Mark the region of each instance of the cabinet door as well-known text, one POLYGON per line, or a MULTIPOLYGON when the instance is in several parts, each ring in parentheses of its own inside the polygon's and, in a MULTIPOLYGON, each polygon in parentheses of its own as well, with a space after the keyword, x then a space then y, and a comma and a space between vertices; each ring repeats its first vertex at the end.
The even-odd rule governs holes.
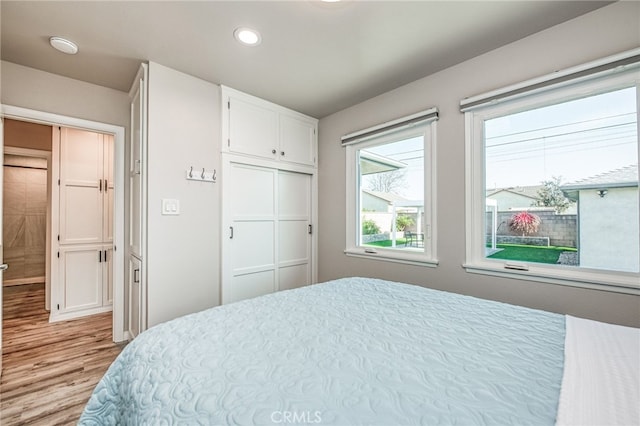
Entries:
POLYGON ((130 256, 129 265, 129 274, 128 278, 129 286, 129 332, 132 339, 138 335, 142 329, 141 324, 142 317, 141 316, 142 311, 141 306, 142 301, 141 282, 141 261, 134 256, 130 256))
POLYGON ((87 243, 102 243, 103 235, 103 146, 102 141, 103 135, 97 133, 75 129, 61 128, 60 158, 60 244, 87 243))
POLYGON ((296 163, 308 165, 315 165, 316 151, 316 124, 298 117, 280 114, 280 144, 279 155, 281 160, 296 163))
POLYGON ((278 175, 278 279, 278 290, 283 290, 295 288, 311 284, 312 269, 311 242, 311 217, 312 196, 311 175, 299 173, 280 171, 278 175))
POLYGON ((114 196, 114 140, 113 135, 103 135, 103 142, 103 214, 104 219, 103 224, 103 242, 113 243, 113 218, 114 196))
POLYGON ((276 288, 275 278, 276 274, 276 209, 275 198, 277 170, 231 163, 229 172, 225 179, 225 203, 227 227, 223 232, 223 254, 224 270, 222 299, 224 304, 273 292, 276 288))
POLYGON ((275 158, 279 155, 278 132, 278 117, 277 112, 264 106, 248 102, 243 99, 230 97, 229 102, 229 140, 227 141, 230 151, 258 156, 268 158, 275 158))
POLYGON ((103 277, 102 246, 63 247, 60 251, 60 280, 62 305, 59 310, 67 312, 102 307, 102 281, 103 277))
POLYGON ((102 276, 103 302, 103 306, 113 305, 113 264, 112 260, 113 256, 113 250, 112 246, 104 246, 102 252, 103 257, 102 260, 102 264, 103 272, 102 276))
POLYGON ((129 181, 130 189, 129 220, 130 225, 129 238, 129 242, 131 253, 142 257, 141 249, 142 231, 142 165, 141 161, 142 155, 143 131, 142 126, 143 117, 142 92, 144 89, 144 80, 140 79, 138 88, 133 97, 131 103, 131 132, 129 181))

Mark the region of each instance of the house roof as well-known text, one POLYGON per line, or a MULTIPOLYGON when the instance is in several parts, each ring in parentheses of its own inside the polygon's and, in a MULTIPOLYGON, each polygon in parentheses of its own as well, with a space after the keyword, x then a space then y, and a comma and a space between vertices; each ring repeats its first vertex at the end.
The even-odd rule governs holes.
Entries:
POLYGON ((386 192, 374 191, 364 189, 361 191, 368 194, 381 199, 391 204, 398 202, 405 202, 409 200, 397 194, 391 193, 386 192))
POLYGON ((615 188, 622 187, 638 187, 638 163, 585 178, 562 186, 562 189, 566 191, 585 189, 615 188))
POLYGON ((532 186, 525 186, 502 188, 492 189, 486 191, 486 197, 490 197, 494 196, 499 193, 503 192, 507 192, 519 195, 535 200, 539 198, 537 194, 539 190, 544 186, 541 185, 536 185, 532 186))

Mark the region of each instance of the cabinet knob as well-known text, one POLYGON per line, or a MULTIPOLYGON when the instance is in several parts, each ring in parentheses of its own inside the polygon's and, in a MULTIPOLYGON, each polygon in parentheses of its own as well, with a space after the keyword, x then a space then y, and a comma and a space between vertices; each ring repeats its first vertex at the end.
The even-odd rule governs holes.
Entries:
POLYGON ((271 152, 273 153, 271 154, 276 154, 276 150, 274 149, 273 148, 271 152))
POLYGON ((283 156, 286 154, 284 153, 286 152, 282 151, 279 153, 283 156))

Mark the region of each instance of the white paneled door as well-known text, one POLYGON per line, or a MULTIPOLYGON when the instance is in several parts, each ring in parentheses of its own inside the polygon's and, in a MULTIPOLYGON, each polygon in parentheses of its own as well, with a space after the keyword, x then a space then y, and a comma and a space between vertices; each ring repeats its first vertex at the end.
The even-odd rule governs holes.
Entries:
POLYGON ((277 291, 311 284, 311 212, 312 200, 311 175, 231 162, 225 176, 225 223, 223 231, 223 283, 222 298, 224 304, 277 291))
POLYGON ((311 223, 311 208, 312 204, 311 195, 311 175, 293 172, 279 171, 278 176, 278 268, 279 275, 278 280, 278 290, 297 288, 311 283, 311 233, 313 232, 311 223))
POLYGON ((80 315, 96 313, 108 309, 112 305, 113 295, 113 275, 111 258, 113 254, 114 158, 114 145, 113 136, 74 128, 60 128, 59 156, 60 160, 59 171, 59 229, 57 257, 59 275, 58 298, 53 304, 54 312, 53 316, 84 311, 80 315))
POLYGON ((223 291, 223 304, 270 293, 276 290, 276 229, 277 223, 276 200, 277 170, 235 163, 232 163, 230 172, 227 178, 233 189, 225 196, 228 203, 230 220, 228 229, 223 234, 230 252, 225 256, 226 266, 226 287, 223 291))

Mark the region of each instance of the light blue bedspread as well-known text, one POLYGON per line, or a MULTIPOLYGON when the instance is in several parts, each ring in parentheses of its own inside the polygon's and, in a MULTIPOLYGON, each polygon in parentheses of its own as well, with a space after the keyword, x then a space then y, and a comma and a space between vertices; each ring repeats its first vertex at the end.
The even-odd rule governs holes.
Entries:
POLYGON ((98 384, 80 420, 81 425, 240 424, 287 424, 469 425, 474 424, 551 425, 555 422, 562 377, 565 318, 561 315, 375 279, 349 278, 277 293, 200 312, 153 327, 128 344, 98 384))

